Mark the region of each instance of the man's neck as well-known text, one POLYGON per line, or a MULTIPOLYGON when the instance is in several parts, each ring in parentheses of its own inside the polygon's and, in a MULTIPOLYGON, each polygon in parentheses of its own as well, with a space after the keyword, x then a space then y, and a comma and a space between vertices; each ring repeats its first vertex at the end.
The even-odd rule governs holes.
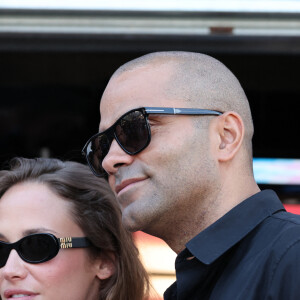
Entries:
POLYGON ((244 200, 260 191, 260 190, 255 181, 250 179, 243 184, 238 184, 239 190, 236 185, 233 190, 224 184, 218 194, 212 195, 210 199, 208 197, 204 200, 198 201, 198 205, 191 207, 183 216, 179 216, 168 223, 166 222, 162 225, 163 230, 156 230, 148 232, 149 234, 154 235, 164 240, 174 252, 179 253, 185 249, 185 244, 198 234, 211 225, 223 216, 229 211, 244 200))

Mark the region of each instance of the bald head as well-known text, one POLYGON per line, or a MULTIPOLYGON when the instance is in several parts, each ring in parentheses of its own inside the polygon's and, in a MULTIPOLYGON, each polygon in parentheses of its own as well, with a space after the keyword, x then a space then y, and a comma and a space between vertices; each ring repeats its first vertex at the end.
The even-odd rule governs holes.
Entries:
POLYGON ((207 55, 198 53, 186 52, 157 52, 148 54, 133 60, 123 65, 114 73, 112 78, 117 77, 126 72, 130 72, 150 65, 153 69, 162 67, 169 66, 170 74, 169 78, 161 78, 165 83, 165 94, 171 98, 181 99, 186 102, 186 106, 191 107, 211 109, 222 111, 236 111, 241 117, 245 126, 245 136, 244 145, 252 158, 252 149, 253 123, 250 109, 248 101, 243 89, 237 79, 227 67, 219 61, 207 55))

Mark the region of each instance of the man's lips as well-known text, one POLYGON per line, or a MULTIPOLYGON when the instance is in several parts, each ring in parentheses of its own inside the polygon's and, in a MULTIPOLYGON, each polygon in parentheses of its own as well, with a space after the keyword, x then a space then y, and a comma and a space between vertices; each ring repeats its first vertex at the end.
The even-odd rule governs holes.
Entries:
POLYGON ((7 289, 9 290, 5 290, 4 295, 5 298, 8 299, 30 299, 39 294, 30 291, 18 289, 7 289), (19 296, 23 295, 23 297, 12 297, 15 295, 19 295, 19 296))
POLYGON ((131 184, 139 182, 145 180, 146 178, 142 177, 144 178, 133 178, 122 181, 121 184, 117 185, 116 184, 115 191, 117 194, 126 187, 131 184))

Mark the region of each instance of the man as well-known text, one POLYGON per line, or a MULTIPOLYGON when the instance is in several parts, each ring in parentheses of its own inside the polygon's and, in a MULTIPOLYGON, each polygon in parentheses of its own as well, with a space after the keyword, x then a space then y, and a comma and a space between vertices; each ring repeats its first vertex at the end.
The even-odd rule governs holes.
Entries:
POLYGON ((175 266, 177 281, 165 292, 164 299, 300 299, 300 290, 298 286, 300 267, 300 218, 287 213, 273 191, 261 191, 254 180, 252 166, 252 149, 253 123, 247 98, 237 79, 223 64, 207 55, 183 52, 161 52, 146 55, 121 66, 113 75, 104 92, 100 105, 101 120, 99 132, 88 141, 84 149, 89 163, 94 173, 101 176, 105 170, 111 187, 115 192, 122 209, 124 227, 132 231, 140 230, 163 239, 178 255, 175 266))

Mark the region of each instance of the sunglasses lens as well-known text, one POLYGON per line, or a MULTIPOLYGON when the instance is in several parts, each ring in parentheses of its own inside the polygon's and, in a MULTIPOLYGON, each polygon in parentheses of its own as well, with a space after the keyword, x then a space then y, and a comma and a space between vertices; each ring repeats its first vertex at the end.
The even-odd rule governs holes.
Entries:
POLYGON ((146 118, 141 111, 133 111, 123 117, 116 125, 115 129, 115 133, 119 143, 129 154, 135 154, 139 152, 147 146, 150 140, 149 130, 146 118))
POLYGON ((31 263, 38 263, 43 262, 49 260, 55 256, 59 250, 57 241, 52 236, 45 234, 36 234, 25 237, 22 241, 19 246, 18 252, 21 257, 25 260, 31 263))
POLYGON ((140 110, 136 110, 128 113, 121 117, 114 126, 107 130, 102 134, 98 135, 90 141, 85 150, 86 156, 90 166, 95 174, 101 176, 106 174, 102 167, 102 163, 105 157, 108 153, 112 142, 115 137, 119 144, 128 154, 135 154, 141 151, 149 144, 150 140, 150 132, 148 124, 145 116, 140 110))
POLYGON ((10 253, 11 249, 7 244, 1 242, 0 245, 0 268, 2 268, 6 263, 10 253))
POLYGON ((102 167, 102 162, 104 158, 107 154, 110 148, 111 142, 112 142, 105 133, 102 135, 98 136, 89 143, 87 147, 87 158, 91 166, 96 174, 100 175, 104 173, 105 173, 102 167))

